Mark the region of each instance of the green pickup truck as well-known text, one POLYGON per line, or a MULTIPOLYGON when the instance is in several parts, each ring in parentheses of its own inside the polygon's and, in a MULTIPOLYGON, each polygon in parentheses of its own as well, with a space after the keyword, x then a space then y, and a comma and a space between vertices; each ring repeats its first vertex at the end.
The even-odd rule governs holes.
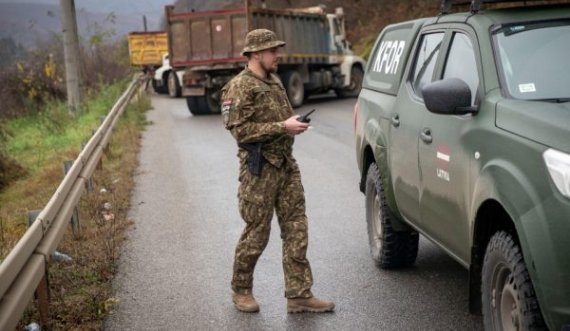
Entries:
POLYGON ((381 268, 406 267, 416 262, 419 233, 432 241, 469 270, 469 309, 474 313, 483 313, 485 328, 489 330, 570 330, 570 5, 558 4, 526 6, 521 2, 502 9, 481 9, 481 2, 506 2, 472 0, 470 12, 452 13, 457 1, 444 0, 440 16, 390 25, 381 32, 372 51, 354 113, 355 139, 358 166, 361 174, 360 189, 364 194, 370 249, 373 258, 381 268))

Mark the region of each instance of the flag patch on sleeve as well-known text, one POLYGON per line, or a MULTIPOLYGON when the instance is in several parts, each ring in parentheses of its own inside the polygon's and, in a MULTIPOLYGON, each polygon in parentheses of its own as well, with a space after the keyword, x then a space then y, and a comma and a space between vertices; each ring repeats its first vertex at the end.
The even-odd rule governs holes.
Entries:
POLYGON ((223 113, 228 112, 229 112, 233 103, 233 101, 232 99, 228 99, 224 101, 222 105, 222 109, 221 109, 223 113))

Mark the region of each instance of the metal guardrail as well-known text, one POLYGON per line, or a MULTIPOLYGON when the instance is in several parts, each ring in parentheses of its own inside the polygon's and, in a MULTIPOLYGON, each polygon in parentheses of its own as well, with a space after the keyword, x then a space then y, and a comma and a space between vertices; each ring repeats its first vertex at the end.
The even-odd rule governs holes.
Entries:
MULTIPOLYGON (((142 91, 143 79, 140 75, 136 75, 124 93, 120 97, 102 123, 82 150, 47 204, 16 245, 0 265, 0 330, 13 330, 17 324, 36 290, 40 301, 47 296, 47 268, 51 255, 55 251, 63 236, 67 225, 79 200, 87 182, 92 175, 102 156, 103 152, 109 141, 113 130, 119 118, 135 93, 142 91)), ((39 313, 42 315, 42 306, 39 313)))

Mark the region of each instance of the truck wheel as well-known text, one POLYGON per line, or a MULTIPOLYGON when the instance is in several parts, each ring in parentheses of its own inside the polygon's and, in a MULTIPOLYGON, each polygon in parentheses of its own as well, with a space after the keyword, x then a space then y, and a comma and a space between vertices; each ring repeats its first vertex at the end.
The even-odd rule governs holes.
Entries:
POLYGON ((186 98, 188 108, 191 114, 195 115, 199 115, 216 114, 221 112, 218 97, 219 93, 215 92, 212 90, 208 89, 205 96, 191 96, 186 98))
POLYGON ((163 85, 158 85, 158 82, 154 79, 152 79, 152 86, 155 92, 159 94, 163 94, 167 93, 167 88, 163 85))
POLYGON ((342 98, 353 98, 357 97, 360 92, 362 88, 362 80, 364 77, 364 73, 360 67, 356 66, 352 66, 350 70, 350 84, 347 88, 339 89, 335 90, 337 95, 342 98))
POLYGON ((510 234, 500 230, 492 236, 486 250, 482 271, 482 300, 484 321, 485 330, 547 330, 541 314, 537 298, 519 246, 510 234))
POLYGON ((297 108, 302 106, 304 98, 304 85, 301 76, 298 71, 294 70, 289 70, 284 73, 282 80, 288 96, 290 102, 293 108, 297 108))
POLYGON ((189 110, 191 114, 196 116, 199 115, 209 114, 208 108, 206 102, 206 98, 203 96, 188 96, 190 97, 186 97, 187 105, 189 110))
POLYGON ((409 266, 415 263, 418 250, 419 234, 414 231, 398 232, 393 230, 391 220, 393 216, 387 204, 383 186, 378 166, 374 163, 370 165, 367 173, 365 195, 366 220, 368 227, 368 232, 370 251, 373 259, 377 262, 380 267, 385 269, 409 266))
POLYGON ((168 77, 168 91, 169 95, 173 98, 177 98, 181 96, 181 88, 177 75, 174 71, 170 71, 168 77))
POLYGON ((206 97, 206 103, 208 108, 208 112, 210 113, 217 114, 221 112, 219 98, 219 91, 215 91, 211 89, 207 89, 205 99, 206 97))

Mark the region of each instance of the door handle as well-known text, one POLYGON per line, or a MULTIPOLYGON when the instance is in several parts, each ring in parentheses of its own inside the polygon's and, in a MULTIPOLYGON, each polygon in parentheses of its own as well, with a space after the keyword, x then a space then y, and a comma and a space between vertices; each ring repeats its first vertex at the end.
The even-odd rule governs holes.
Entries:
POLYGON ((391 122, 393 126, 397 128, 398 127, 400 126, 399 114, 398 116, 397 114, 395 115, 391 118, 391 122))
POLYGON ((420 136, 421 140, 428 144, 432 143, 433 139, 431 134, 431 130, 429 128, 425 128, 421 131, 420 136))

